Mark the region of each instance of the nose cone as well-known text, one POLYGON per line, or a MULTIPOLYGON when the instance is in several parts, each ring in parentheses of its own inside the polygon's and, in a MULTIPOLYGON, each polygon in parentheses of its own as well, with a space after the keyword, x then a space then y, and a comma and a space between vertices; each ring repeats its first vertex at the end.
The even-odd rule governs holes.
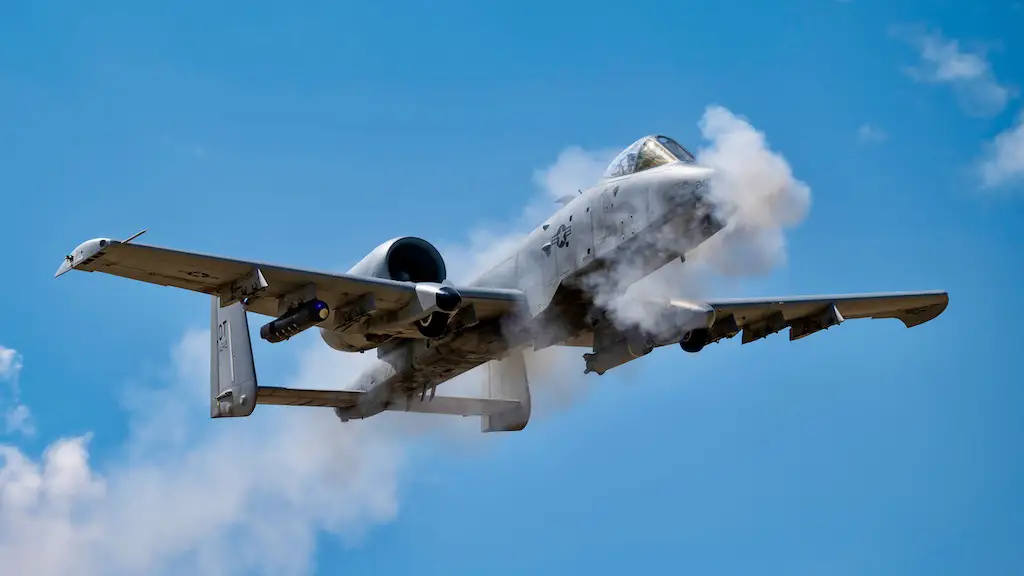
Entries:
POLYGON ((665 185, 676 193, 685 195, 694 194, 700 197, 706 196, 717 172, 712 168, 694 164, 676 163, 671 165, 660 175, 665 185))
POLYGON ((712 179, 716 173, 715 169, 706 166, 694 165, 690 165, 686 167, 692 178, 696 180, 705 180, 712 179))
POLYGON ((723 229, 727 225, 713 195, 716 170, 702 165, 678 163, 667 172, 663 197, 666 203, 666 210, 671 214, 683 214, 685 221, 683 225, 692 235, 691 240, 699 244, 723 229))

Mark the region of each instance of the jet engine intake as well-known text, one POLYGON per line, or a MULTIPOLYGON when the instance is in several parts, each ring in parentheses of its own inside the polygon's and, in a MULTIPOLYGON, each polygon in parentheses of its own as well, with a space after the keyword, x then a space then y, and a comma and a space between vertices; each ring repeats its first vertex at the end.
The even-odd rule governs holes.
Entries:
POLYGON ((397 281, 418 283, 422 282, 441 283, 446 279, 446 265, 439 251, 427 241, 416 237, 407 236, 393 239, 379 245, 350 270, 349 274, 369 276, 397 281))
POLYGON ((261 338, 272 343, 281 342, 327 319, 330 314, 330 310, 327 304, 320 300, 312 300, 303 303, 290 310, 282 316, 262 326, 260 330, 261 338))

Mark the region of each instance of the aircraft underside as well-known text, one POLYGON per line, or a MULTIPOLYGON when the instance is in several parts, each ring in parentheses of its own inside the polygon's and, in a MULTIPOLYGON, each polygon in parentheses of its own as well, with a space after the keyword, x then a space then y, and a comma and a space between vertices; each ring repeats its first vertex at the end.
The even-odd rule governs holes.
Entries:
POLYGON ((701 165, 678 143, 662 135, 640 139, 617 156, 596 186, 559 200, 564 204, 520 243, 513 252, 468 286, 450 282, 441 253, 426 240, 405 235, 379 244, 345 274, 300 269, 132 243, 139 234, 122 241, 99 237, 82 243, 63 259, 55 277, 72 270, 104 273, 205 294, 211 298, 211 417, 246 417, 260 404, 331 407, 342 420, 370 417, 385 410, 480 416, 483 432, 521 430, 530 419, 530 395, 523 350, 561 345, 592 349, 581 358, 581 371, 601 374, 645 355, 657 347, 678 343, 685 352, 699 352, 706 344, 741 334, 744 345, 788 329, 790 341, 800 339, 855 318, 894 318, 911 328, 937 317, 947 306, 948 294, 937 291, 695 301, 665 298, 630 301, 627 317, 605 308, 637 281, 680 258, 723 229, 725 222, 711 190, 714 171, 701 165), (379 359, 342 390, 301 390, 258 385, 247 323, 249 313, 272 318, 259 328, 262 340, 281 344, 304 330, 317 328, 326 344, 345 353, 375 351, 379 359), (456 397, 436 394, 438 385, 485 364, 484 390, 481 397, 456 397))

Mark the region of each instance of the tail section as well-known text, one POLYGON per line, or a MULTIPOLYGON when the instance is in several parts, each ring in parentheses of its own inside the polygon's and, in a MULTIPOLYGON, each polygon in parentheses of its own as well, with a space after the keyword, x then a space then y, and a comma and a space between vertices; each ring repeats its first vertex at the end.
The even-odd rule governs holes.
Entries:
MULTIPOLYGON (((481 416, 481 432, 520 431, 530 422, 531 402, 525 362, 522 351, 514 351, 504 359, 487 362, 487 376, 483 389, 483 397, 459 397, 429 394, 395 394, 388 399, 384 409, 392 411, 469 416, 481 416)), ((341 404, 316 404, 317 400, 310 398, 305 405, 328 405, 346 407, 341 404)))
MULTIPOLYGON (((211 302, 211 371, 210 376, 211 418, 251 416, 257 402, 257 395, 261 389, 265 394, 259 403, 348 408, 355 406, 366 393, 361 391, 329 391, 258 387, 245 306, 241 301, 222 307, 218 296, 213 296, 211 302)), ((384 409, 388 410, 469 416, 480 415, 482 432, 515 431, 524 429, 530 419, 531 401, 523 352, 516 350, 505 358, 488 362, 484 398, 469 398, 438 396, 423 397, 403 396, 390 398, 384 409)))
POLYGON ((242 417, 249 416, 255 408, 257 397, 257 380, 245 308, 241 301, 221 308, 219 296, 213 296, 211 304, 211 372, 210 376, 211 396, 211 418, 226 417, 242 417))
POLYGON ((481 416, 481 432, 518 431, 526 427, 531 415, 531 400, 524 355, 521 350, 515 350, 503 359, 487 362, 488 376, 484 390, 488 398, 510 400, 517 402, 511 408, 495 413, 481 416))

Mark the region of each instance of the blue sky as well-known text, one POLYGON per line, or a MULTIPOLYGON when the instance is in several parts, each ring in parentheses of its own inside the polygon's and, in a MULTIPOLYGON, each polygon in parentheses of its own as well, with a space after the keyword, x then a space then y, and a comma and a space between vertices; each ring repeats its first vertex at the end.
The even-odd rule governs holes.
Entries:
MULTIPOLYGON (((243 5, 15 2, 0 17, 0 148, 5 282, 0 283, 0 371, 4 412, 21 409, 0 441, 0 571, 7 573, 431 573, 618 572, 630 568, 715 574, 1020 573, 1024 473, 1018 326, 1024 215, 1024 76, 1024 7, 1018 2, 650 2, 636 5, 520 2, 501 6, 305 3, 301 10, 260 2, 243 5), (810 212, 786 233, 785 259, 771 272, 728 285, 729 296, 945 288, 951 305, 940 319, 910 331, 897 322, 858 321, 792 344, 784 335, 744 346, 733 340, 691 356, 669 347, 605 377, 541 376, 535 418, 523 433, 481 436, 465 425, 393 419, 344 426, 304 411, 261 409, 248 421, 212 422, 205 418, 207 300, 199 295, 92 274, 51 278, 63 255, 87 237, 125 237, 145 227, 149 243, 307 267, 345 270, 381 241, 404 234, 421 235, 455 255, 480 250, 478 231, 501 237, 521 223, 525 208, 546 198, 538 173, 561 169, 560 153, 574 146, 582 155, 623 147, 647 132, 667 133, 695 149, 707 145, 698 124, 710 104, 746 118, 811 189, 810 212)), ((343 381, 352 364, 308 334, 279 346, 256 346, 264 384, 343 381)))

